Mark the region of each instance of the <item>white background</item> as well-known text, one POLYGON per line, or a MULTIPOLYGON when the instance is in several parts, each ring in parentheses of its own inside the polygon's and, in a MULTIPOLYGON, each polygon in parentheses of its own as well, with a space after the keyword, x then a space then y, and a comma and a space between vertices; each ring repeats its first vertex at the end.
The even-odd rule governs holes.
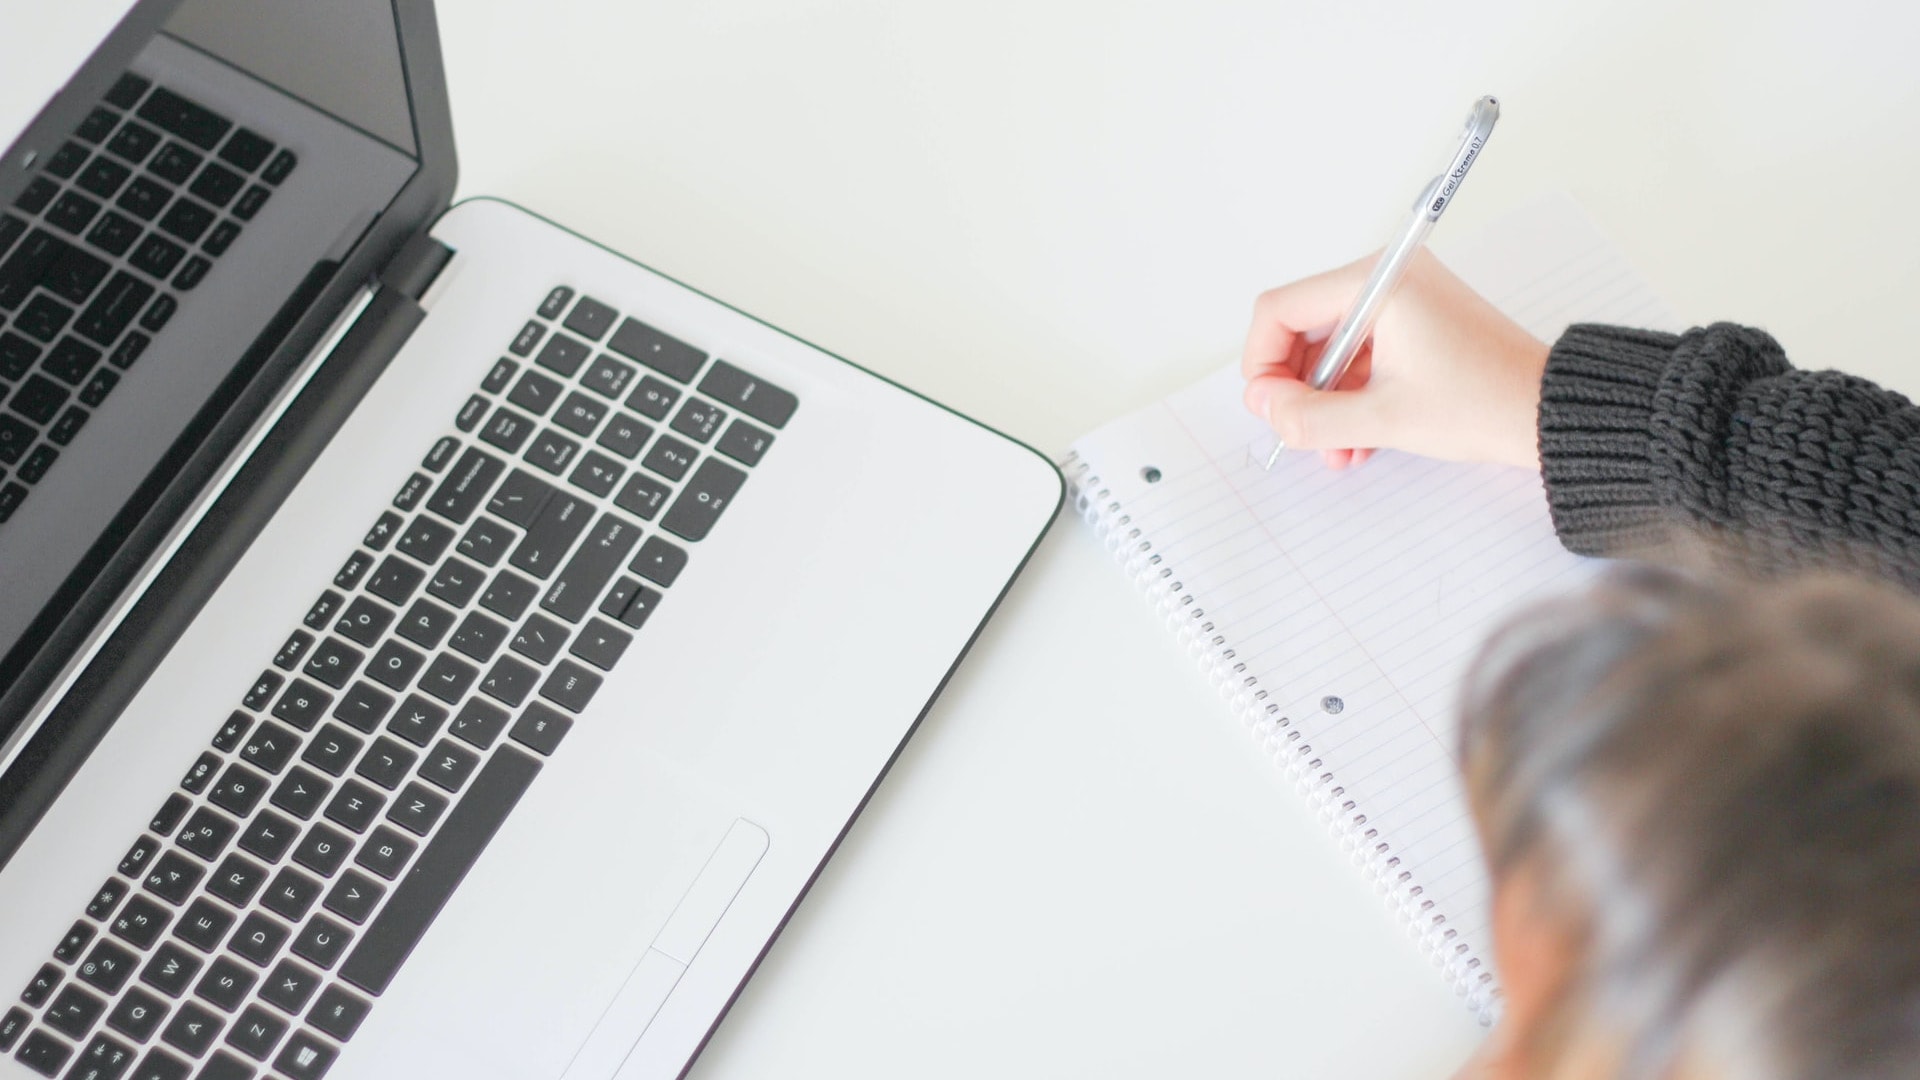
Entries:
MULTIPOLYGON (((1464 232, 1545 190, 1569 190, 1687 321, 1740 320, 1770 328, 1802 366, 1835 366, 1920 391, 1913 302, 1920 294, 1919 9, 1898 3, 1469 2, 862 2, 858 0, 443 0, 439 7, 466 193, 506 196, 1058 456, 1075 436, 1234 357, 1255 292, 1362 254, 1383 240, 1481 92, 1502 97, 1504 119, 1441 233, 1464 232)), ((696 1077, 1446 1077, 1480 1034, 1076 521, 1061 521, 695 1068, 696 1077)), ((40 85, 34 68, 67 71, 125 0, 76 0, 53 25, 43 5, 5 0, 7 90, 40 85)), ((0 96, 9 133, 31 115, 31 92, 0 96)))
MULTIPOLYGON (((1622 3, 972 2, 447 0, 440 7, 465 192, 506 196, 1057 455, 1079 434, 1234 357, 1258 290, 1360 255, 1385 239, 1482 92, 1503 98, 1503 121, 1441 233, 1461 233, 1546 189, 1569 190, 1686 320, 1746 320, 1774 331, 1801 365, 1841 367, 1920 390, 1913 300, 1920 295, 1920 77, 1910 55, 1920 21, 1908 4, 1622 3)), ((694 1072, 699 1077, 1446 1077, 1480 1034, 1081 527, 1063 519, 748 987, 694 1072)))

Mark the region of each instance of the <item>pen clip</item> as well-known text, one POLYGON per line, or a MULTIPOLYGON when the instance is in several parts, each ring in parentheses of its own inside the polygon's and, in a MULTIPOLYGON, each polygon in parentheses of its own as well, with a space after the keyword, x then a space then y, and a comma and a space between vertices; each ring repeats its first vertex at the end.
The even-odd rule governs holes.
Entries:
POLYGON ((1476 102, 1466 122, 1461 143, 1444 171, 1434 179, 1422 196, 1421 205, 1429 221, 1437 221, 1457 192, 1465 176, 1478 157, 1499 117, 1499 105, 1496 98, 1486 95, 1476 102))

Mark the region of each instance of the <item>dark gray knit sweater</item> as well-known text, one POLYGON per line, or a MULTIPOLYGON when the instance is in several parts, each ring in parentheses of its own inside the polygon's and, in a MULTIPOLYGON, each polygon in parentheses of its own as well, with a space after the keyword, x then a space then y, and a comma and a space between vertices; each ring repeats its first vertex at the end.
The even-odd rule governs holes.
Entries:
POLYGON ((1783 568, 1829 559, 1869 567, 1920 585, 1920 409, 1905 397, 1851 375, 1795 370, 1772 337, 1756 329, 1722 323, 1676 335, 1595 325, 1575 325, 1551 347, 1539 413, 1540 449, 1552 518, 1566 547, 1586 554, 1617 554, 1654 549, 1672 540, 1676 525, 1698 530, 1719 543, 1783 568))

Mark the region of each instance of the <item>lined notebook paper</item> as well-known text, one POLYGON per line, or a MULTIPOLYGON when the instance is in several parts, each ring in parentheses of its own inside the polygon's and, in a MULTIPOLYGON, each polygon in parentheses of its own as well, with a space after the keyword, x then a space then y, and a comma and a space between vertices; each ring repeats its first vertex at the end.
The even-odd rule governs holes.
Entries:
MULTIPOLYGON (((1454 763, 1459 681, 1485 636, 1519 605, 1584 582, 1596 565, 1566 553, 1553 534, 1538 474, 1508 467, 1442 463, 1389 452, 1345 473, 1326 470, 1316 453, 1286 453, 1270 474, 1261 468, 1273 439, 1241 406, 1242 383, 1235 365, 1077 441, 1065 466, 1080 509, 1196 656, 1229 703, 1403 917, 1417 941, 1484 1020, 1498 1009, 1488 930, 1488 887, 1454 763)), ((1675 318, 1568 199, 1559 196, 1530 206, 1441 254, 1458 274, 1544 341, 1578 320, 1672 329, 1675 318)))

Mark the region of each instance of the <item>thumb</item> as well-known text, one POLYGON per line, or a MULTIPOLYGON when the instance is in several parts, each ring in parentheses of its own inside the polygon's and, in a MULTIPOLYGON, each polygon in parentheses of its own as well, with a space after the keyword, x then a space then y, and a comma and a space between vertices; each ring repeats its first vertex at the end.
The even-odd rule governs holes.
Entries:
POLYGON ((1381 419, 1377 396, 1366 388, 1355 390, 1315 390, 1296 379, 1276 377, 1255 378, 1247 386, 1245 401, 1250 411, 1266 420, 1277 436, 1291 449, 1338 449, 1381 446, 1391 444, 1381 419))

